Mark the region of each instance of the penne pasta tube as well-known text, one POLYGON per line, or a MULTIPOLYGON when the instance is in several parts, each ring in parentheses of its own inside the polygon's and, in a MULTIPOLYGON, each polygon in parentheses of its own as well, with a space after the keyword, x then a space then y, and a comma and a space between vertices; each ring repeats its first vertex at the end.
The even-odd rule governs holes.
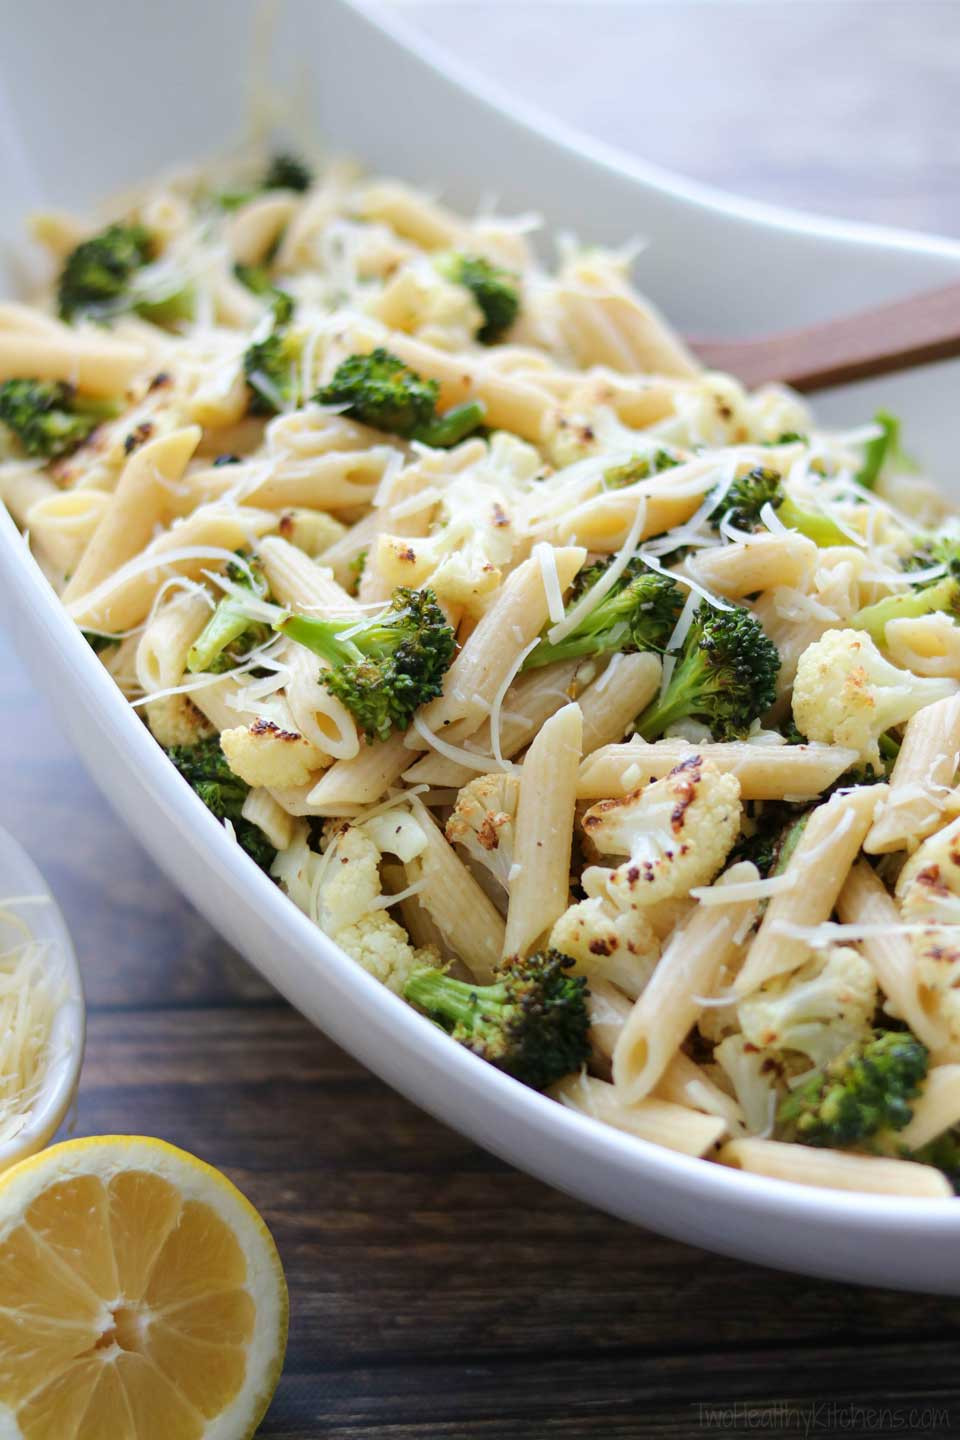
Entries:
POLYGON ((547 720, 528 750, 521 773, 503 955, 505 959, 521 956, 536 948, 537 941, 548 932, 568 904, 576 783, 582 740, 582 718, 579 706, 572 702, 547 720))
POLYGON ((727 1125, 723 1119, 686 1108, 665 1100, 652 1098, 629 1104, 613 1084, 585 1075, 570 1076, 553 1087, 549 1093, 562 1104, 643 1140, 689 1155, 700 1157, 709 1153, 727 1134, 727 1125))
POLYGON ((194 591, 184 591, 175 595, 166 603, 162 604, 148 622, 137 647, 136 664, 138 679, 145 694, 176 686, 184 675, 189 650, 207 623, 212 613, 212 607, 205 594, 194 591))
POLYGON ((598 677, 584 689, 578 700, 583 717, 582 754, 587 755, 603 746, 620 740, 637 715, 641 713, 659 692, 662 664, 659 655, 648 653, 616 654, 598 677))
POLYGON ((934 1066, 929 1070, 921 1095, 911 1103, 912 1118, 904 1128, 896 1133, 896 1142, 910 1152, 916 1151, 960 1123, 960 1064, 953 1063, 934 1066))
POLYGON ((760 532, 748 540, 720 547, 700 550, 687 561, 690 574, 711 590, 730 599, 741 598, 781 586, 800 587, 817 562, 819 552, 814 542, 795 532, 780 534, 760 532))
POLYGON ((698 362, 660 314, 633 290, 617 258, 598 253, 581 253, 566 262, 561 273, 554 304, 562 335, 580 367, 601 364, 633 375, 638 372, 691 379, 699 376, 701 368, 698 362))
POLYGON ((461 861, 424 805, 414 798, 413 803, 414 812, 427 838, 426 849, 415 859, 407 864, 409 882, 421 884, 416 898, 455 954, 462 960, 478 983, 485 984, 494 980, 503 947, 504 923, 494 905, 461 861))
POLYGON ((804 964, 811 954, 808 942, 790 935, 790 926, 816 926, 829 918, 864 839, 885 786, 875 785, 838 793, 811 813, 784 874, 792 883, 771 898, 745 962, 733 985, 737 996, 744 996, 775 976, 786 974, 804 964))
MULTIPOLYGON (((732 964, 756 910, 755 901, 741 900, 724 906, 697 906, 682 929, 676 932, 661 955, 653 974, 637 1001, 615 1047, 613 1058, 614 1082, 626 1103, 634 1103, 652 1092, 703 1009, 702 999, 711 996, 723 968, 732 964)), ((717 888, 757 879, 757 869, 747 861, 734 864, 716 883, 717 888)))
POLYGON ((286 850, 292 842, 295 831, 294 819, 276 800, 267 789, 256 787, 250 790, 244 801, 241 812, 243 818, 258 826, 276 850, 286 850))
POLYGON ((902 743, 891 773, 888 793, 864 842, 864 849, 870 854, 882 854, 904 849, 912 850, 960 808, 960 800, 953 789, 960 749, 960 694, 938 701, 920 710, 907 723, 902 743))
POLYGON ((896 1017, 905 1021, 916 1036, 934 1052, 948 1044, 947 1028, 938 1016, 936 998, 919 982, 917 957, 908 937, 900 929, 901 917, 894 900, 871 866, 862 858, 853 865, 837 900, 837 912, 842 923, 869 926, 871 931, 860 941, 860 947, 875 972, 877 980, 889 1003, 887 1007, 896 1017))
POLYGON ((36 500, 24 515, 24 527, 29 531, 32 544, 37 545, 57 568, 67 575, 74 571, 112 498, 109 492, 90 487, 62 491, 56 490, 36 500))
POLYGON ((242 265, 257 265, 264 261, 279 240, 283 231, 298 208, 299 201, 288 193, 271 191, 240 206, 233 214, 227 227, 226 242, 235 262, 242 265))
POLYGON ((270 509, 301 505, 324 510, 351 510, 371 502, 395 452, 389 447, 380 445, 368 450, 323 453, 304 459, 283 459, 273 462, 262 480, 251 488, 245 500, 270 509))
POLYGON ((590 1017, 590 1035, 595 1057, 607 1062, 611 1059, 618 1038, 633 1008, 633 1003, 615 984, 596 976, 590 976, 588 1002, 590 1017))
POLYGON ((273 528, 276 522, 275 515, 242 507, 219 510, 215 507, 203 507, 162 533, 141 552, 95 587, 68 604, 68 612, 79 626, 115 633, 131 629, 145 620, 161 586, 174 574, 198 581, 209 569, 222 565, 226 552, 246 548, 253 538, 273 528))
POLYGON ((110 502, 104 509, 87 547, 62 595, 65 604, 89 594, 130 559, 148 547, 159 525, 169 522, 175 490, 200 439, 200 427, 187 426, 151 440, 133 453, 124 468, 110 502))
MULTIPOLYGON (((546 720, 573 697, 575 689, 573 684, 580 662, 574 660, 520 673, 507 690, 500 711, 500 753, 505 758, 511 758, 527 745, 546 720)), ((459 788, 475 776, 476 772, 435 751, 430 751, 404 772, 404 779, 411 783, 422 783, 459 788)), ((463 748, 476 752, 480 757, 493 754, 490 720, 484 720, 463 748)), ((580 696, 581 710, 589 689, 580 696)), ((490 769, 496 768, 496 758, 491 758, 490 769)))
POLYGON ((264 565, 264 571, 272 591, 278 602, 284 605, 330 617, 361 618, 363 612, 357 601, 338 584, 328 569, 319 565, 301 550, 277 535, 262 540, 258 548, 264 565))
POLYGON ((318 678, 325 664, 320 658, 301 645, 291 643, 283 649, 282 657, 287 669, 285 695, 295 727, 315 748, 326 756, 349 761, 359 753, 360 741, 354 717, 344 704, 327 690, 318 678))
POLYGON ((52 316, 25 304, 13 301, 2 301, 0 305, 0 331, 16 331, 63 338, 64 326, 52 316))
POLYGON ((933 1167, 907 1161, 862 1155, 753 1138, 730 1140, 715 1157, 723 1164, 771 1178, 824 1188, 929 1199, 953 1198, 953 1191, 945 1177, 933 1167))
MULTIPOLYGON (((439 732, 458 720, 464 722, 457 739, 476 730, 495 699, 498 690, 515 667, 518 654, 536 638, 548 618, 549 608, 540 562, 533 556, 511 572, 447 673, 443 694, 425 708, 421 718, 428 727, 439 732)), ((561 593, 567 588, 582 565, 586 552, 577 546, 554 551, 558 582, 561 593)))
POLYGON ((578 786, 578 799, 620 798, 646 782, 666 776, 679 762, 697 752, 723 772, 737 775, 743 800, 804 799, 814 797, 830 786, 857 761, 857 752, 846 747, 813 744, 795 745, 763 745, 740 742, 696 744, 679 739, 663 739, 651 745, 636 738, 627 743, 607 745, 588 756, 581 765, 578 786))
POLYGON ((428 250, 451 248, 457 244, 464 232, 463 224, 456 215, 428 197, 398 182, 386 181, 375 181, 364 186, 355 199, 356 210, 364 219, 384 222, 399 235, 428 250))
POLYGON ((719 1086, 691 1059, 681 1050, 673 1057, 654 1092, 654 1097, 719 1117, 725 1121, 729 1132, 736 1133, 743 1128, 745 1118, 737 1101, 719 1086))
POLYGON ((72 330, 64 326, 55 334, 39 329, 33 331, 0 329, 0 382, 24 376, 73 384, 80 391, 98 397, 114 399, 123 398, 134 377, 145 369, 149 362, 146 352, 140 348, 103 335, 72 330))
POLYGON ((0 500, 6 507, 18 526, 25 527, 27 515, 33 506, 44 500, 52 498, 61 493, 52 480, 38 467, 37 462, 31 461, 10 460, 0 463, 0 500))
POLYGON ((309 813, 322 814, 327 806, 334 813, 346 806, 373 804, 381 798, 398 779, 410 760, 410 750, 405 746, 403 734, 395 733, 388 740, 372 743, 361 742, 356 754, 349 758, 337 760, 323 775, 309 793, 308 802, 311 807, 309 813))

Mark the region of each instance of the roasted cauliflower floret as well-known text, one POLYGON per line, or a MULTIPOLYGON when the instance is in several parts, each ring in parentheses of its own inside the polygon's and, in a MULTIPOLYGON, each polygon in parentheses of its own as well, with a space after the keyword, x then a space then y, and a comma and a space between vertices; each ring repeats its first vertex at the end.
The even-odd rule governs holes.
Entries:
POLYGON ((740 1002, 737 1013, 744 1041, 762 1051, 799 1051, 820 1067, 870 1028, 879 995, 871 966, 858 951, 848 947, 834 946, 789 975, 776 978, 740 1002))
POLYGON ((172 694, 149 702, 144 707, 146 718, 151 732, 160 745, 166 748, 173 746, 190 746, 215 734, 214 728, 186 694, 172 694))
POLYGON ((721 773, 714 764, 695 754, 677 765, 667 776, 620 799, 601 801, 588 809, 581 822, 584 832, 598 853, 611 856, 627 855, 627 861, 614 870, 594 865, 583 872, 582 883, 588 897, 606 896, 622 911, 687 894, 693 887, 711 882, 722 867, 738 835, 741 816, 740 787, 735 775, 721 773))
POLYGON ((960 817, 925 840, 903 866, 896 884, 896 895, 905 921, 919 923, 928 922, 949 924, 960 922, 960 817))
POLYGON ((329 759, 299 732, 286 730, 273 721, 260 716, 248 726, 238 726, 224 730, 220 737, 221 747, 232 770, 251 786, 292 787, 304 784, 312 774, 329 763, 329 759))
POLYGON ((518 776, 499 773, 479 775, 460 790, 454 810, 446 825, 446 838, 453 844, 460 845, 473 860, 485 868, 504 889, 508 890, 514 855, 514 828, 519 790, 518 776))
POLYGON ((810 740, 856 748, 865 764, 880 765, 878 738, 890 728, 906 721, 917 711, 956 692, 958 684, 952 679, 923 678, 888 663, 866 632, 848 629, 828 631, 802 653, 798 664, 793 693, 793 714, 798 730, 810 740))
MULTIPOLYGON (((381 851, 376 840, 384 842, 394 852, 411 858, 416 849, 416 823, 407 812, 398 811, 395 817, 390 811, 365 825, 347 825, 330 836, 327 849, 322 855, 308 848, 306 831, 277 858, 271 872, 298 906, 314 918, 326 934, 380 982, 400 994, 413 971, 420 966, 440 963, 433 948, 415 949, 401 926, 389 915, 381 889, 380 871, 381 851), (390 838, 392 821, 398 826, 396 847, 390 838)), ((426 843, 421 831, 420 846, 426 843)))
POLYGON ((661 946, 656 934, 643 912, 638 910, 621 910, 607 897, 601 895, 572 905, 557 920, 550 934, 549 946, 573 958, 577 973, 597 976, 611 981, 632 998, 636 998, 646 986, 659 958, 661 946))
POLYGON ((765 1131, 773 1124, 782 1083, 782 1067, 776 1056, 759 1049, 741 1034, 726 1036, 715 1048, 713 1058, 724 1074, 742 1111, 745 1128, 750 1135, 765 1131))

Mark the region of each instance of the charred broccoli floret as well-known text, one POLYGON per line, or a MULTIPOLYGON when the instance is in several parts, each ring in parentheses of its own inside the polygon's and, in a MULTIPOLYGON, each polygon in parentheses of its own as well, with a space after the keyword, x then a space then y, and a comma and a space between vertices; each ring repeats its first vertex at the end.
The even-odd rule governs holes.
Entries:
MULTIPOLYGON (((554 644, 548 640, 546 626, 537 646, 525 659, 524 669, 541 667, 555 661, 619 651, 664 650, 684 602, 683 593, 671 576, 649 570, 639 557, 633 557, 610 590, 569 634, 554 644)), ((612 561, 603 561, 589 567, 577 577, 568 609, 601 578, 612 561)))
POLYGON ((150 261, 153 255, 153 243, 149 232, 141 225, 114 224, 78 245, 67 258, 58 281, 58 302, 61 319, 72 320, 80 315, 98 316, 122 308, 126 290, 135 272, 150 261))
POLYGON ((519 312, 518 276, 482 257, 458 253, 448 258, 440 267, 446 278, 470 291, 483 315, 483 323, 477 333, 477 338, 484 344, 495 344, 512 326, 519 312))
POLYGON ((231 771, 216 736, 189 746, 173 746, 165 752, 186 781, 216 818, 229 821, 239 844, 261 869, 268 871, 276 855, 276 851, 259 827, 242 817, 242 808, 250 787, 231 771))
POLYGON ((287 328, 292 312, 292 303, 288 306, 275 303, 273 328, 266 337, 251 344, 244 353, 243 360, 244 375, 251 392, 250 413, 256 415, 278 414, 298 407, 302 401, 300 369, 301 343, 287 328))
MULTIPOLYGON (((270 624, 250 619, 239 606, 236 597, 228 593, 218 603, 210 619, 188 652, 187 667, 190 672, 222 673, 234 667, 253 649, 264 642, 272 632, 270 624)), ((226 578, 234 585, 258 598, 266 598, 268 588, 260 564, 255 558, 241 555, 244 564, 229 562, 226 567, 226 578)))
POLYGON ((553 949, 510 963, 494 983, 482 987, 454 979, 439 969, 424 966, 414 972, 404 988, 404 997, 475 1054, 529 1086, 541 1090, 580 1067, 589 1057, 587 991, 585 977, 568 973, 574 961, 553 949))
POLYGON ((0 421, 12 431, 28 455, 53 459, 68 454, 85 441, 98 424, 118 413, 117 405, 78 396, 74 387, 63 382, 28 379, 12 379, 0 384, 0 421))
POLYGON ((313 175, 311 169, 301 157, 291 152, 279 152, 272 157, 262 183, 262 189, 286 189, 301 192, 308 190, 313 182, 313 175))
POLYGON ((153 238, 142 225, 117 223, 78 245, 67 258, 58 281, 58 304, 60 317, 68 322, 83 317, 101 321, 130 309, 159 325, 171 325, 192 317, 194 306, 193 287, 168 275, 160 279, 139 273, 155 258, 156 248, 153 238))
POLYGON ((435 413, 440 385, 434 380, 426 380, 385 349, 379 346, 367 355, 355 354, 341 362, 329 383, 318 390, 313 398, 320 404, 343 406, 347 415, 367 425, 439 448, 447 448, 456 444, 481 424, 485 414, 483 405, 476 401, 466 402, 439 416, 435 413))
POLYGON ((750 532, 763 528, 760 512, 769 502, 784 526, 798 531, 822 548, 850 543, 849 539, 828 516, 805 510, 796 504, 784 490, 779 472, 765 467, 758 467, 735 480, 720 497, 709 519, 713 528, 717 530, 725 517, 737 529, 750 532))
POLYGON ((913 1116, 909 1102, 917 1096, 927 1075, 929 1050, 909 1030, 872 1031, 866 1039, 848 1048, 793 1092, 780 1105, 777 1120, 781 1137, 803 1144, 839 1148, 861 1144, 882 1132, 902 1130, 913 1116))
POLYGON ((637 732, 647 741, 657 740, 669 726, 688 718, 707 725, 717 741, 743 738, 753 721, 773 704, 780 659, 778 650, 755 617, 744 609, 718 610, 703 600, 696 612, 664 694, 649 705, 636 722, 637 732))
POLYGON ((397 587, 386 610, 365 620, 360 628, 352 619, 335 621, 291 614, 277 621, 274 628, 320 656, 330 667, 320 673, 320 682, 350 710, 369 740, 387 739, 393 730, 406 730, 419 706, 441 694, 443 678, 454 654, 455 634, 431 591, 397 587))

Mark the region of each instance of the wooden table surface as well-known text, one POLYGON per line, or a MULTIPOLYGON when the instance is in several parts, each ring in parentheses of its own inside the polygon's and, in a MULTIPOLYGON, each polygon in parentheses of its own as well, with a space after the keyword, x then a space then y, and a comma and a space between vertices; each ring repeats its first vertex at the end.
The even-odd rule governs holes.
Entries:
MULTIPOLYGON (((261 1435, 292 1440, 543 1437, 745 1435, 947 1434, 960 1425, 960 1303, 798 1279, 712 1256, 613 1221, 505 1167, 398 1098, 295 1014, 195 914, 124 831, 57 732, 54 708, 36 697, 7 644, 0 640, 0 818, 30 849, 61 901, 84 967, 90 1035, 73 1133, 145 1132, 182 1144, 226 1171, 260 1208, 276 1235, 291 1288, 292 1320, 286 1371, 261 1435)), ((545 107, 646 156, 754 195, 899 224, 960 234, 956 73, 960 50, 960 8, 948 2, 605 4, 403 4, 407 17, 545 107)))

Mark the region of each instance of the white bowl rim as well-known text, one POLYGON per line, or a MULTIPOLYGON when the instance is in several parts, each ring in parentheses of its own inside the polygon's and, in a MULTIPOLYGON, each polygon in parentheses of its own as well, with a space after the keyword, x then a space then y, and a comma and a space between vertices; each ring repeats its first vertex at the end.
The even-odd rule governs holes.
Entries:
POLYGON ((9 907, 44 938, 52 940, 51 964, 65 986, 65 993, 56 1010, 50 1034, 51 1059, 26 1125, 8 1141, 0 1144, 0 1169, 5 1169, 43 1147, 61 1123, 70 1106, 79 1081, 85 1046, 85 1000, 76 952, 59 904, 34 861, 13 835, 0 826, 0 908, 9 907), (40 904, 18 905, 10 903, 23 896, 42 897, 40 904))

